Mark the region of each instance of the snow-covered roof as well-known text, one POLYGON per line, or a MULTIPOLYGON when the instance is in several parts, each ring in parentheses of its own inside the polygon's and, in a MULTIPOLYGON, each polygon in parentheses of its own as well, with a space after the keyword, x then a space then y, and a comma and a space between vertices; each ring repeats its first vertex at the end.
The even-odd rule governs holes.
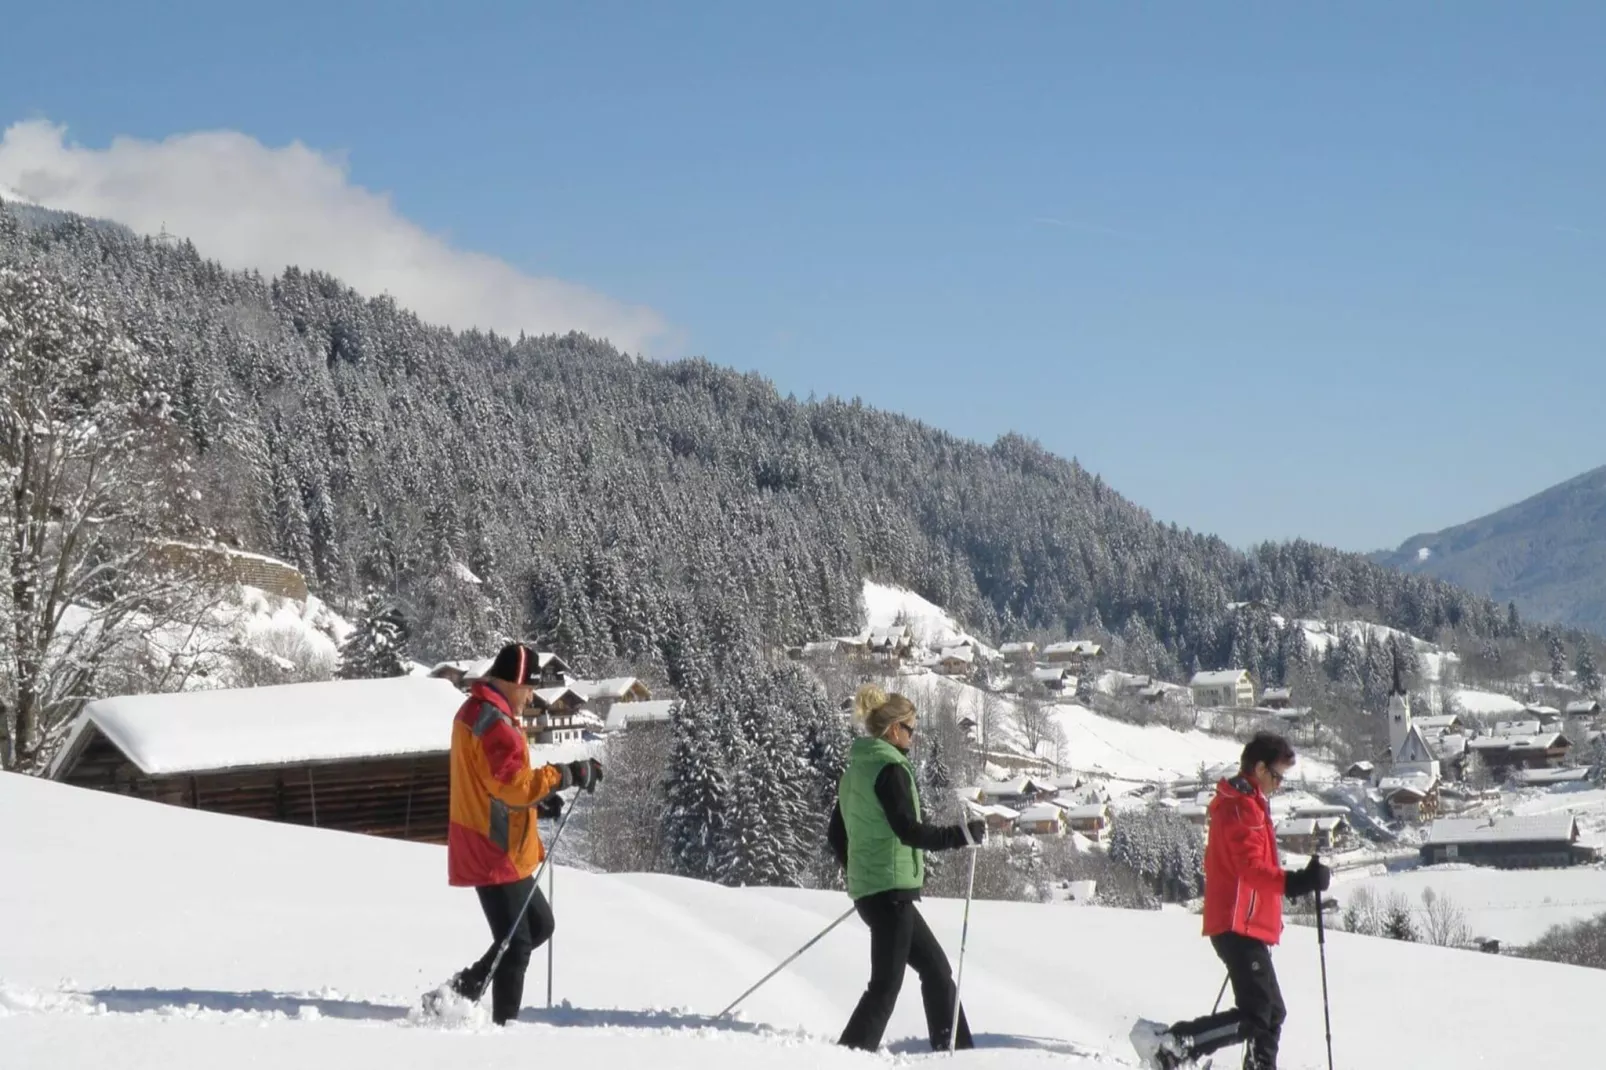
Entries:
POLYGON ((1439 758, 1451 758, 1464 754, 1467 748, 1468 740, 1466 736, 1461 734, 1442 734, 1428 743, 1433 754, 1439 758))
POLYGON ((62 772, 78 738, 92 725, 148 777, 245 768, 444 752, 450 749, 452 719, 465 697, 447 680, 423 675, 368 680, 342 680, 249 688, 111 697, 88 703, 78 715, 68 740, 48 773, 53 777, 62 772))
POLYGON ((1286 700, 1291 699, 1292 693, 1291 688, 1285 687, 1268 687, 1263 690, 1261 697, 1262 701, 1273 700, 1286 700))
POLYGON ((1001 654, 1008 655, 1030 654, 1036 651, 1036 643, 1029 642, 1012 642, 1003 644, 999 649, 1001 654))
POLYGON ((1247 677, 1247 670, 1239 669, 1228 669, 1230 670, 1204 671, 1194 674, 1190 681, 1190 687, 1235 686, 1247 677))
POLYGON ((1571 716, 1593 715, 1601 712, 1601 705, 1598 701, 1590 699, 1570 701, 1566 707, 1566 713, 1571 716))
POLYGON ((947 647, 941 651, 940 659, 944 661, 953 660, 969 663, 974 662, 975 654, 972 648, 968 646, 947 647))
POLYGON ((979 816, 986 817, 995 817, 1007 821, 1017 820, 1021 816, 1020 812, 999 804, 982 804, 968 803, 970 811, 979 816))
POLYGON ((1041 822, 1058 821, 1065 811, 1055 805, 1046 803, 1032 806, 1020 812, 1017 820, 1024 823, 1033 824, 1041 822))
POLYGON ((1072 655, 1095 656, 1101 653, 1102 647, 1097 643, 1087 640, 1070 640, 1051 644, 1042 648, 1042 654, 1047 657, 1058 655, 1072 655))
POLYGON ((544 707, 549 707, 561 701, 566 696, 572 696, 582 704, 587 700, 586 695, 568 686, 556 686, 535 690, 534 695, 535 699, 544 707))
POLYGON ((1562 734, 1554 732, 1528 735, 1503 735, 1479 737, 1469 740, 1466 746, 1479 751, 1493 750, 1534 751, 1547 750, 1561 746, 1567 741, 1562 734))
POLYGON ((1401 794, 1425 796, 1437 786, 1438 778, 1426 772, 1417 772, 1406 775, 1386 777, 1379 782, 1379 790, 1385 798, 1401 794))
POLYGON ((1348 768, 1362 770, 1368 772, 1372 771, 1375 767, 1374 763, 1369 760, 1361 760, 1351 764, 1348 768))
POLYGON ((572 681, 572 686, 575 691, 585 697, 587 701, 622 699, 636 689, 645 687, 637 677, 620 677, 591 681, 577 679, 572 681))
POLYGON ((1069 808, 1065 812, 1067 817, 1071 819, 1085 820, 1108 817, 1109 809, 1107 805, 1100 803, 1086 804, 1069 808))
POLYGON ((1503 736, 1533 736, 1541 732, 1542 728, 1541 722, 1535 718, 1525 720, 1513 720, 1497 721, 1491 730, 1492 735, 1503 736))
POLYGON ((1034 679, 1041 682, 1064 681, 1069 671, 1062 667, 1039 667, 1032 670, 1032 675, 1034 679))
POLYGON ((616 702, 609 710, 606 721, 606 727, 611 730, 622 730, 633 724, 664 722, 669 721, 678 699, 616 702))
POLYGON ((1036 786, 1034 781, 1026 777, 1020 777, 1007 781, 995 781, 983 782, 979 787, 979 791, 983 796, 992 797, 1006 797, 1024 795, 1031 791, 1036 786))
POLYGON ((1424 732, 1444 731, 1459 725, 1460 721, 1457 715, 1452 714, 1448 715, 1432 715, 1416 717, 1413 722, 1421 727, 1424 732))
POLYGON ((1347 806, 1333 804, 1310 804, 1293 807, 1292 816, 1298 818, 1346 817, 1351 812, 1347 806))
POLYGON ((1534 786, 1583 781, 1589 778, 1589 770, 1586 766, 1560 769, 1522 769, 1512 772, 1511 780, 1520 785, 1534 786))
POLYGON ((1436 845, 1501 842, 1506 843, 1562 841, 1570 842, 1577 834, 1577 821, 1570 813, 1564 813, 1508 817, 1496 819, 1480 818, 1469 819, 1441 818, 1432 823, 1423 842, 1429 845, 1436 845))
POLYGON ((1327 833, 1334 831, 1346 824, 1344 816, 1326 816, 1324 817, 1311 817, 1293 818, 1278 824, 1275 829, 1276 836, 1283 837, 1309 836, 1318 832, 1327 833))

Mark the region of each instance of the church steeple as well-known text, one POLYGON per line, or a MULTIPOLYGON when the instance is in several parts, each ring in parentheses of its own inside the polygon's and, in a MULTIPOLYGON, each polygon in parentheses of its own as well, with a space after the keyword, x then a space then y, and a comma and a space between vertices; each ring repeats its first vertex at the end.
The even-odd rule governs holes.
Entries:
POLYGON ((1392 667, 1393 683, 1388 701, 1388 722, 1390 755, 1395 761, 1399 760, 1402 747, 1411 729, 1411 714, 1409 702, 1402 680, 1402 667, 1397 650, 1392 655, 1392 667))

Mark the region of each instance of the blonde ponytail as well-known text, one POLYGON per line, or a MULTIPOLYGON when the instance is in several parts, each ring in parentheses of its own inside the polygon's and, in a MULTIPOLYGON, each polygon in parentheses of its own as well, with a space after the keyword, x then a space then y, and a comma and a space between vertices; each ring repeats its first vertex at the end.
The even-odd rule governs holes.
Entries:
POLYGON ((863 726, 867 735, 880 739, 895 723, 913 723, 916 711, 911 701, 901 694, 889 694, 876 684, 864 684, 855 695, 853 710, 854 719, 863 726))

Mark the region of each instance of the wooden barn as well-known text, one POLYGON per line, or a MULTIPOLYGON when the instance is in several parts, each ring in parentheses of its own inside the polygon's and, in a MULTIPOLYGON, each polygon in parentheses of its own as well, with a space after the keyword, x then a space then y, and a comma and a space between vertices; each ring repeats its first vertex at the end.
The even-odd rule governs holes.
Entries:
POLYGON ((444 679, 413 676, 371 680, 318 682, 253 688, 116 697, 93 701, 82 709, 48 775, 63 783, 219 813, 431 843, 444 843, 447 832, 451 723, 464 695, 444 679))

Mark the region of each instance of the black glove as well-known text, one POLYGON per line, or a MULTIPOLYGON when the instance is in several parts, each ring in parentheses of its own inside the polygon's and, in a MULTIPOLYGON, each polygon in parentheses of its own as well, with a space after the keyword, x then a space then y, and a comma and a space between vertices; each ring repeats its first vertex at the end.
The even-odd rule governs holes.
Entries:
POLYGON ((564 805, 562 797, 556 792, 552 792, 540 801, 537 805, 536 810, 538 817, 550 819, 555 819, 561 816, 564 805))
POLYGON ((603 777, 603 770, 600 762, 596 758, 568 763, 566 767, 565 787, 576 786, 588 792, 594 792, 603 777))
POLYGON ((985 821, 979 819, 974 819, 964 823, 960 827, 966 841, 967 846, 973 846, 979 844, 984 840, 986 829, 985 821))
POLYGON ((1285 896, 1289 898, 1298 898, 1304 895, 1326 891, 1329 886, 1331 878, 1331 870, 1314 857, 1303 869, 1286 873, 1285 881, 1285 896))

